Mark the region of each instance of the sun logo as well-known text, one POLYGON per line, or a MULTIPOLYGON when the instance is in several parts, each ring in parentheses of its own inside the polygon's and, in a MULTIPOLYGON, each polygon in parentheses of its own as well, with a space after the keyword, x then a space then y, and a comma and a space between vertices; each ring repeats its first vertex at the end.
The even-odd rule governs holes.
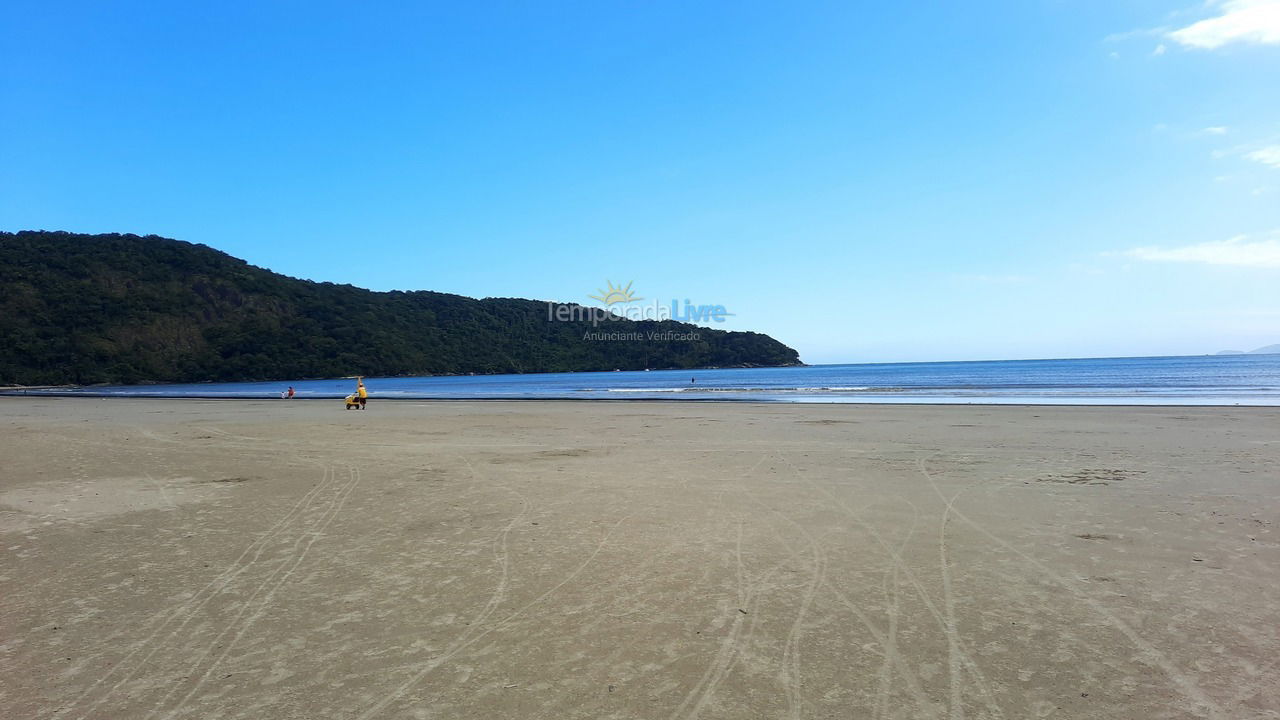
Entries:
POLYGON ((633 283, 629 282, 625 287, 615 287, 611 281, 607 281, 607 291, 603 289, 598 289, 599 295, 590 295, 591 298, 603 302, 607 307, 617 303, 628 303, 638 301, 644 299, 639 297, 633 296, 631 288, 633 283))

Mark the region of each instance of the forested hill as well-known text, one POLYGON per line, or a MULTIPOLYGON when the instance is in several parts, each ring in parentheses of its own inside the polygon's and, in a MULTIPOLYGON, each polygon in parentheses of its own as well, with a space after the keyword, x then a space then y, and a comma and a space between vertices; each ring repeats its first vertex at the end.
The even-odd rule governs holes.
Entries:
POLYGON ((583 338, 592 325, 584 321, 548 321, 547 302, 517 299, 476 299, 434 292, 376 292, 349 286, 295 279, 257 267, 206 246, 153 236, 27 231, 0 235, 0 385, 271 380, 368 375, 503 373, 779 365, 798 364, 796 351, 761 333, 719 331, 675 322, 605 321, 597 331, 639 333, 639 339, 597 340, 583 338), (647 339, 648 332, 695 332, 699 339, 647 339))

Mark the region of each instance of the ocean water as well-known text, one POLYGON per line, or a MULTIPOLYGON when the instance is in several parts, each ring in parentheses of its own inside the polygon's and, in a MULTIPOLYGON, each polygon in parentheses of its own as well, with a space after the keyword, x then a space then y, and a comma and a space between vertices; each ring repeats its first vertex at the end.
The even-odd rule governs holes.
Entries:
MULTIPOLYGON (((372 402, 382 399, 600 399, 729 400, 779 402, 848 403, 1116 404, 1131 405, 1243 405, 1280 406, 1280 355, 1205 356, 823 365, 788 368, 731 369, 464 376, 365 378, 372 402)), ((291 384, 300 398, 340 398, 354 390, 352 379, 225 383, 107 387, 25 392, 35 394, 149 397, 273 398, 291 384)))

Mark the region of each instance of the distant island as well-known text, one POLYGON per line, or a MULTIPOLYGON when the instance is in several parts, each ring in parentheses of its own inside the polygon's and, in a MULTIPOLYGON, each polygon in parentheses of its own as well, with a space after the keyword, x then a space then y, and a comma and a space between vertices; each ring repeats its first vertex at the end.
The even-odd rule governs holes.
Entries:
POLYGON ((595 328, 590 321, 549 319, 548 302, 513 298, 478 299, 430 291, 376 292, 351 286, 297 279, 254 266, 207 246, 154 236, 26 231, 0 233, 0 336, 0 385, 21 385, 278 380, 366 375, 383 376, 782 366, 801 364, 797 351, 766 335, 752 332, 731 332, 671 321, 610 320, 595 328), (603 331, 615 335, 605 340, 587 334, 603 331))
POLYGON ((1230 355, 1253 354, 1280 354, 1280 344, 1273 344, 1249 351, 1229 350, 1218 351, 1217 355, 1230 355))

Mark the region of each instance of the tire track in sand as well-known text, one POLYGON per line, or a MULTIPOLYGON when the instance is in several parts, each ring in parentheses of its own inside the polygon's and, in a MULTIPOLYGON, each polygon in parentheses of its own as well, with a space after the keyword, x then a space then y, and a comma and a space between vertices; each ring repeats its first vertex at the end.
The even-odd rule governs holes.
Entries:
MULTIPOLYGON (((445 656, 454 654, 461 645, 466 644, 474 633, 480 630, 482 624, 500 604, 505 597, 510 575, 509 550, 509 534, 521 520, 528 516, 531 505, 526 496, 508 487, 503 487, 520 497, 523 507, 492 539, 492 551, 500 569, 500 579, 484 608, 472 619, 467 630, 463 633, 444 651, 445 656)), ((409 670, 420 670, 423 665, 419 662, 411 662, 392 667, 347 674, 340 678, 346 680, 409 670)), ((460 456, 456 458, 467 465, 476 481, 486 480, 465 457, 460 456)))
MULTIPOLYGON (((885 595, 888 603, 886 609, 888 628, 883 634, 877 632, 868 619, 863 619, 863 623, 874 635, 885 651, 882 666, 878 674, 877 697, 872 720, 881 720, 888 717, 893 684, 893 673, 895 666, 902 675, 908 691, 922 711, 929 709, 929 704, 914 673, 902 657, 897 645, 897 630, 901 604, 900 579, 899 569, 895 563, 886 574, 885 595)), ((902 499, 912 510, 912 521, 897 550, 899 556, 903 553, 915 532, 920 514, 915 505, 902 499)), ((862 615, 861 609, 848 601, 849 608, 858 616, 862 615)), ((836 590, 842 598, 844 594, 836 590)))
MULTIPOLYGON (((305 559, 311 548, 338 515, 361 479, 360 469, 352 467, 349 471, 350 480, 337 490, 317 521, 312 523, 311 529, 296 538, 290 551, 293 557, 292 563, 287 559, 263 581, 258 586, 223 630, 211 640, 202 654, 192 665, 187 676, 193 675, 225 635, 235 629, 235 634, 192 687, 165 716, 172 717, 200 690, 216 668, 236 646, 241 639, 265 613, 275 595, 305 559), (248 619, 241 623, 241 619, 264 589, 266 594, 248 619)), ((179 686, 175 684, 154 706, 146 717, 153 717, 163 705, 177 690, 179 686)))
MULTIPOLYGON (((738 623, 722 643, 716 658, 671 717, 675 720, 682 717, 688 719, 695 718, 706 704, 718 685, 740 658, 740 647, 753 633, 760 616, 753 613, 745 635, 740 637, 738 623)), ((896 667, 903 677, 909 692, 923 710, 931 707, 911 667, 896 649, 896 641, 889 640, 864 611, 827 579, 824 571, 821 584, 828 586, 837 599, 848 608, 882 646, 894 649, 886 658, 886 663, 896 667)), ((779 533, 778 538, 790 553, 758 578, 748 592, 748 600, 740 606, 745 609, 754 605, 758 592, 770 577, 795 558, 803 554, 804 548, 793 546, 779 533)), ((793 623, 784 652, 786 673, 795 673, 796 669, 792 661, 800 660, 794 645, 800 639, 795 633, 798 624, 793 623)), ((776 515, 787 523, 805 529, 801 525, 762 501, 745 488, 739 488, 745 497, 771 515, 776 515)), ((792 691, 795 687, 788 682, 797 675, 792 674, 784 678, 784 688, 788 695, 789 712, 798 712, 803 705, 803 698, 792 691)), ((747 478, 769 456, 765 455, 742 477, 747 478)), ((811 555, 815 546, 822 546, 809 534, 811 555)), ((740 565, 738 570, 741 585, 745 572, 740 565)), ((740 544, 737 550, 740 564, 740 544)), ((739 616, 734 623, 743 622, 739 616)), ((785 463, 787 458, 777 457, 785 463)), ((912 533, 916 523, 913 519, 912 533)), ((909 536, 903 540, 904 547, 909 536)), ((802 616, 796 619, 802 622, 802 616)))
POLYGON ((794 525, 810 546, 813 570, 799 609, 790 629, 784 648, 782 662, 785 675, 784 687, 787 692, 790 718, 796 719, 800 717, 803 705, 801 670, 801 645, 804 621, 812 605, 818 589, 825 581, 827 569, 827 559, 825 551, 813 536, 801 523, 785 518, 794 525))
POLYGON ((948 648, 949 692, 949 715, 952 720, 964 720, 963 700, 961 686, 962 661, 959 647, 952 582, 946 537, 946 527, 958 492, 950 500, 944 499, 947 504, 940 523, 938 539, 941 577, 943 588, 943 609, 946 626, 946 636, 948 648))
MULTIPOLYGON (((696 718, 719 684, 727 674, 740 650, 742 641, 740 637, 744 620, 744 614, 735 613, 731 627, 711 663, 671 716, 673 720, 683 717, 689 720, 696 718)), ((747 587, 747 573, 742 557, 742 537, 743 519, 739 514, 735 553, 738 607, 749 613, 759 587, 776 570, 781 567, 780 563, 763 576, 751 588, 747 587)), ((748 479, 768 457, 763 455, 752 466, 741 475, 740 479, 748 479)), ((723 490, 718 498, 723 498, 723 490)))
MULTIPOLYGON (((803 699, 800 689, 800 645, 804 620, 819 587, 825 579, 826 558, 820 543, 801 525, 761 501, 744 486, 741 491, 750 501, 798 529, 808 542, 810 552, 814 559, 813 572, 803 600, 790 629, 784 647, 781 680, 788 702, 788 711, 791 716, 798 716, 803 706, 803 699)), ((741 644, 754 633, 759 617, 753 614, 744 639, 741 635, 745 617, 740 614, 734 617, 733 625, 712 662, 699 681, 673 713, 672 718, 695 719, 741 656, 741 644)), ((790 548, 786 540, 781 540, 790 553, 763 574, 744 592, 745 569, 741 560, 741 523, 736 550, 739 582, 739 607, 749 612, 765 582, 794 558, 802 554, 803 550, 790 548)), ((765 454, 741 476, 742 481, 749 478, 771 455, 765 454)))
MULTIPOLYGON (((246 547, 231 565, 188 599, 171 611, 167 610, 154 614, 144 625, 160 624, 140 641, 104 675, 94 682, 72 701, 69 707, 73 708, 82 702, 97 687, 107 681, 128 664, 131 659, 154 643, 171 623, 181 618, 181 622, 163 638, 167 640, 183 630, 207 604, 229 586, 232 581, 255 565, 270 542, 301 514, 331 481, 333 477, 329 469, 323 467, 322 480, 306 493, 273 525, 263 535, 246 547)), ((163 645, 155 644, 129 671, 77 717, 82 720, 109 698, 140 671, 163 645)))
MULTIPOLYGON (((802 475, 792 462, 783 457, 797 478, 803 480, 829 498, 831 502, 856 524, 871 536, 916 591, 918 596, 945 634, 949 631, 944 614, 937 606, 914 571, 902 559, 900 552, 894 550, 879 532, 829 490, 802 475)), ((965 644, 959 636, 955 635, 955 642, 961 664, 968 669, 974 680, 990 714, 997 718, 1004 718, 1003 712, 997 704, 983 673, 966 648, 965 644)))
MULTIPOLYGON (((449 649, 429 661, 415 665, 418 671, 394 690, 375 703, 358 716, 358 720, 369 720, 374 717, 381 717, 385 709, 402 698, 414 686, 420 682, 433 671, 463 650, 473 645, 491 633, 506 627, 533 607, 539 604, 576 578, 591 564, 604 548, 615 530, 632 515, 628 515, 621 518, 608 529, 595 548, 584 561, 567 574, 557 583, 536 598, 482 631, 476 633, 464 641, 457 642, 449 649)), ((507 532, 514 527, 519 515, 508 526, 507 532)), ((474 474, 479 475, 468 461, 464 459, 474 474)), ((499 601, 491 600, 491 604, 495 609, 499 601)))
POLYGON ((985 526, 973 520, 948 502, 926 467, 922 457, 917 463, 919 470, 933 488, 935 492, 962 521, 1033 566, 1073 595, 1085 605, 1108 621, 1132 643, 1150 663, 1163 670, 1172 682, 1175 690, 1207 712, 1209 718, 1215 720, 1226 717, 1220 707, 1187 675, 1183 672, 1162 652, 1121 619, 1096 600, 1084 594, 1071 583, 1059 575, 1046 565, 988 530, 985 526))

